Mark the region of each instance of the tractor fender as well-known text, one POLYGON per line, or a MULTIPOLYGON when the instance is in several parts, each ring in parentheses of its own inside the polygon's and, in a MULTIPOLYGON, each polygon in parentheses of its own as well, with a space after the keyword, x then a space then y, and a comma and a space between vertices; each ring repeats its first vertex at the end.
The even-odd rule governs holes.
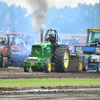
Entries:
POLYGON ((4 57, 6 55, 6 51, 5 46, 0 47, 2 48, 2 53, 4 57))

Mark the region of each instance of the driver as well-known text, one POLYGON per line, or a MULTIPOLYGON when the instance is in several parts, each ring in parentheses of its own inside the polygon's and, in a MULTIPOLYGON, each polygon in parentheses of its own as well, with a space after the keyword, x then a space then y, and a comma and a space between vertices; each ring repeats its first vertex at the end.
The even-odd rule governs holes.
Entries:
POLYGON ((12 37, 12 42, 11 40, 10 45, 15 45, 16 44, 15 37, 12 37))
POLYGON ((49 41, 50 39, 51 36, 52 38, 52 32, 50 32, 49 35, 49 37, 46 37, 46 40, 49 41))

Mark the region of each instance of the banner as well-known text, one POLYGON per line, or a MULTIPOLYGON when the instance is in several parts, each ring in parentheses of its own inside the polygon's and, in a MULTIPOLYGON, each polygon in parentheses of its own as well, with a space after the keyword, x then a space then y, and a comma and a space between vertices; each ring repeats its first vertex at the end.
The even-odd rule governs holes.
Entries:
POLYGON ((9 33, 10 31, 10 12, 9 12, 6 18, 4 25, 4 33, 9 33))

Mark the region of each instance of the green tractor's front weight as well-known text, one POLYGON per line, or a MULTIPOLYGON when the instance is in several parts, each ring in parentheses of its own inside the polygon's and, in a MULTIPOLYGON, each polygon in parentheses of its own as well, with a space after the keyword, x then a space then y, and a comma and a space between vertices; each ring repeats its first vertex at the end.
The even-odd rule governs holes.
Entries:
POLYGON ((33 72, 38 71, 44 71, 48 73, 52 72, 50 71, 52 70, 58 72, 67 72, 68 70, 70 59, 69 49, 68 46, 64 45, 62 45, 58 44, 58 35, 56 30, 49 29, 49 31, 48 29, 45 35, 45 41, 43 43, 37 44, 32 45, 32 50, 29 58, 24 61, 24 72, 29 72, 29 68, 30 66, 33 72), (52 35, 51 33, 52 31, 52 35))

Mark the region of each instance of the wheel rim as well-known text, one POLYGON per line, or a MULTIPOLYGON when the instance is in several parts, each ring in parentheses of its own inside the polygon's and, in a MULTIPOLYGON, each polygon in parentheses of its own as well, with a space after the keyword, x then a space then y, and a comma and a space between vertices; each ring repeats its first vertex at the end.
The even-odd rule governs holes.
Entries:
POLYGON ((49 73, 51 70, 51 63, 49 61, 48 68, 49 73))
POLYGON ((67 68, 69 63, 69 53, 66 49, 64 56, 64 64, 65 68, 67 68))

